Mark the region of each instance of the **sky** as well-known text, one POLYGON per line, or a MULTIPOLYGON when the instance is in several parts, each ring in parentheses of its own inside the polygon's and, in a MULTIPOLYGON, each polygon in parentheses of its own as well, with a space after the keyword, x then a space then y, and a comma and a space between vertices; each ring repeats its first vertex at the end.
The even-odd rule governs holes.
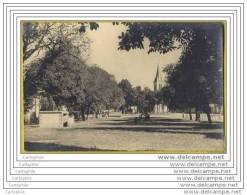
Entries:
POLYGON ((127 51, 118 50, 118 37, 125 28, 123 25, 113 26, 111 22, 98 22, 100 27, 95 31, 88 31, 87 33, 92 42, 90 47, 90 55, 86 62, 90 65, 97 65, 111 74, 115 76, 115 77, 118 82, 124 79, 128 79, 133 86, 150 87, 148 88, 153 89, 153 82, 156 74, 157 66, 163 67, 168 64, 173 64, 177 62, 179 57, 181 54, 181 50, 175 50, 166 54, 153 53, 149 54, 147 52, 147 48, 143 49, 138 49, 127 51))

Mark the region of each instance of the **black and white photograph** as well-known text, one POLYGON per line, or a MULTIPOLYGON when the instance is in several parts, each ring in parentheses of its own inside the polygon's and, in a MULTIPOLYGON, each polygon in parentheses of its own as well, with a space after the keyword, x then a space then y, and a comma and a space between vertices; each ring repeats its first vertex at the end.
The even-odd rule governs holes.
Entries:
POLYGON ((1 56, 2 64, 0 74, 1 105, 0 122, 2 129, 0 134, 1 144, 0 194, 12 195, 75 194, 91 194, 124 195, 129 194, 182 195, 203 194, 233 195, 247 194, 246 185, 246 117, 246 59, 246 13, 247 3, 243 0, 197 0, 115 1, 78 0, 68 1, 43 0, 35 2, 27 0, 1 0, 1 56))
POLYGON ((225 69, 225 23, 221 21, 136 21, 82 21, 78 20, 68 21, 51 20, 41 21, 22 20, 21 24, 22 92, 22 110, 23 128, 21 132, 24 138, 23 143, 25 153, 34 152, 45 152, 130 153, 226 153, 225 115, 227 111, 225 105, 225 96, 226 92, 225 83, 226 78, 225 69))

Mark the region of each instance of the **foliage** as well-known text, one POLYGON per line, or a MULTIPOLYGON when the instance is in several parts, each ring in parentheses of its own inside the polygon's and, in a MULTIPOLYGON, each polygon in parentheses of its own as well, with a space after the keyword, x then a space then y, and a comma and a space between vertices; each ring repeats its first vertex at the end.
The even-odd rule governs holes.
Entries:
POLYGON ((61 45, 55 52, 47 53, 48 55, 44 58, 36 62, 38 64, 33 64, 26 75, 24 84, 25 96, 29 98, 38 94, 45 97, 52 97, 52 99, 58 108, 64 105, 71 110, 81 110, 83 118, 90 112, 94 112, 98 115, 102 110, 109 109, 118 109, 124 102, 122 91, 120 90, 114 77, 97 66, 88 66, 78 57, 80 50, 72 45, 69 40, 65 44, 61 45))
POLYGON ((135 99, 134 101, 135 96, 134 91, 130 82, 126 79, 122 79, 119 83, 118 85, 124 95, 125 105, 124 104, 124 109, 129 109, 131 105, 132 106, 135 105, 135 99))
POLYGON ((124 95, 125 103, 122 108, 124 110, 130 110, 131 105, 132 106, 136 106, 139 113, 149 113, 153 111, 154 107, 154 106, 157 102, 156 94, 148 88, 144 88, 143 91, 140 86, 134 87, 132 87, 130 83, 127 79, 124 79, 120 81, 118 85, 119 87, 122 91, 124 95))
POLYGON ((86 29, 95 30, 100 26, 94 22, 72 22, 68 23, 58 22, 25 22, 22 24, 23 30, 23 56, 25 71, 30 67, 30 63, 32 63, 33 59, 36 59, 45 57, 47 52, 51 53, 56 51, 64 42, 68 41, 75 47, 80 50, 80 54, 77 56, 80 57, 81 56, 85 58, 86 55, 88 55, 88 50, 90 41, 85 35, 86 29))
POLYGON ((52 97, 50 96, 48 97, 41 97, 40 102, 40 108, 41 112, 42 110, 46 111, 49 110, 47 111, 52 111, 56 109, 56 105, 52 97))
POLYGON ((92 110, 96 113, 100 113, 102 110, 115 109, 119 109, 120 107, 124 102, 122 91, 120 90, 114 77, 102 69, 96 66, 93 66, 89 68, 90 78, 87 80, 89 80, 89 84, 86 89, 85 91, 86 95, 86 99, 85 104, 87 111, 92 110))
POLYGON ((165 23, 133 22, 124 22, 123 24, 128 27, 127 31, 122 33, 119 37, 119 49, 129 50, 138 48, 140 49, 144 49, 144 39, 147 38, 149 40, 148 53, 153 52, 165 53, 170 52, 176 49, 182 49, 182 54, 177 65, 174 69, 166 70, 168 74, 168 84, 162 92, 164 96, 165 101, 169 103, 169 107, 175 109, 185 109, 193 107, 208 114, 209 123, 211 121, 209 104, 211 103, 222 104, 223 89, 222 84, 223 77, 222 73, 223 61, 223 25, 220 23, 165 23))
POLYGON ((148 88, 144 88, 144 90, 141 89, 141 87, 137 87, 135 88, 134 88, 136 96, 135 99, 138 110, 141 113, 148 113, 152 112, 157 101, 155 96, 155 92, 152 91, 148 88))

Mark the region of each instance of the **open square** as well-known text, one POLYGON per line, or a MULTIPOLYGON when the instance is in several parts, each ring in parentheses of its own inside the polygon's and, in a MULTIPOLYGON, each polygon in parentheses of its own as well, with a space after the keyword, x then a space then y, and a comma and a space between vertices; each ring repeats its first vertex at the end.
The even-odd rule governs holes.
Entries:
POLYGON ((183 119, 182 114, 178 114, 168 113, 170 114, 158 115, 151 115, 151 120, 146 122, 145 121, 135 122, 134 119, 137 115, 131 115, 116 117, 110 117, 105 119, 82 121, 76 122, 73 126, 65 128, 55 128, 51 129, 47 128, 29 127, 25 127, 25 147, 27 151, 121 151, 125 152, 128 151, 133 152, 137 151, 141 152, 168 151, 189 151, 193 152, 208 151, 223 152, 224 144, 224 134, 222 126, 222 122, 215 122, 208 125, 206 121, 200 123, 183 119))
POLYGON ((225 63, 224 33, 226 27, 223 21, 197 21, 173 22, 165 21, 159 22, 141 21, 70 21, 66 22, 58 21, 22 21, 23 55, 23 73, 24 115, 23 148, 25 152, 54 152, 58 151, 116 152, 136 153, 145 152, 174 153, 178 152, 191 153, 225 153, 226 145, 224 96, 225 90, 224 79, 225 63))

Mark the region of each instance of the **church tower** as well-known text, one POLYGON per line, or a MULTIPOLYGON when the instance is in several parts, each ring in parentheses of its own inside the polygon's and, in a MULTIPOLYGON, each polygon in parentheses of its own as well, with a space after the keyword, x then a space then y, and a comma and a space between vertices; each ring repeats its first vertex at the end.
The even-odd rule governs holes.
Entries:
MULTIPOLYGON (((165 85, 166 87, 166 74, 163 70, 163 68, 161 68, 158 64, 157 69, 157 70, 155 78, 153 83, 154 85, 154 91, 160 91, 165 85)), ((168 112, 168 108, 167 105, 166 105, 161 102, 157 104, 155 104, 154 109, 154 113, 164 113, 168 112)))
POLYGON ((165 74, 162 68, 160 68, 159 64, 157 67, 157 70, 155 78, 153 83, 154 85, 154 91, 158 91, 160 90, 165 86, 166 82, 165 74))

